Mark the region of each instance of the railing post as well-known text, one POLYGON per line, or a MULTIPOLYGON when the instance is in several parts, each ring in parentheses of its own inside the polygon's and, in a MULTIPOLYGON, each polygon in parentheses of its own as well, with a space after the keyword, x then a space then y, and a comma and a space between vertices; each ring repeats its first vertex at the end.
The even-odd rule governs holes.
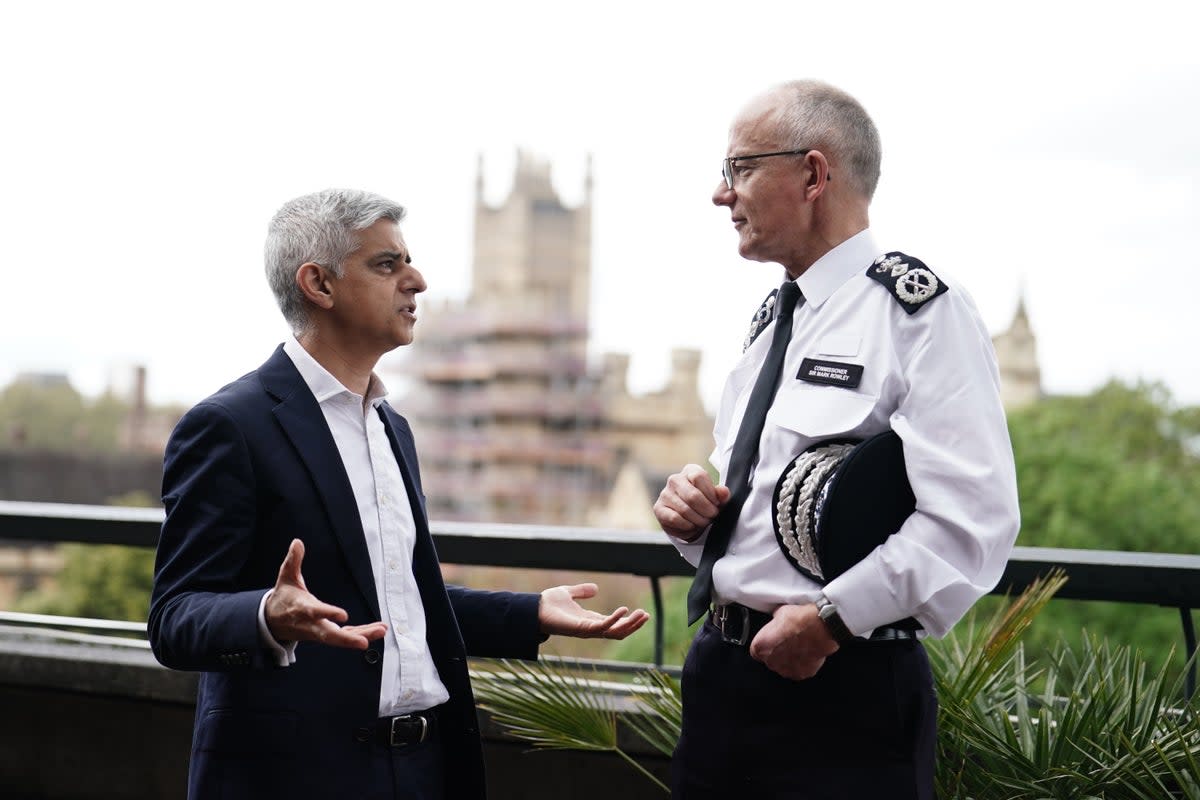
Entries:
POLYGON ((664 625, 664 614, 660 580, 660 576, 652 575, 649 578, 651 585, 654 607, 654 664, 656 668, 661 669, 663 665, 664 625))
POLYGON ((1184 633, 1186 656, 1188 660, 1188 669, 1185 681, 1186 700, 1190 701, 1194 696, 1196 685, 1196 669, 1195 656, 1197 648, 1196 634, 1190 607, 1180 607, 1179 610, 1184 633))

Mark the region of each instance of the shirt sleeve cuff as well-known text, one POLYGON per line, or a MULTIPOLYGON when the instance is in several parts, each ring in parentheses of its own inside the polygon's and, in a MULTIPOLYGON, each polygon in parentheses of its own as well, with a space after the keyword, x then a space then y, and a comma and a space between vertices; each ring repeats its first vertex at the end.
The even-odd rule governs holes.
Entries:
POLYGON ((703 553, 704 547, 711 525, 701 534, 692 540, 685 540, 671 534, 667 534, 669 540, 676 548, 684 559, 694 567, 698 565, 703 553))
POLYGON ((277 667, 288 667, 296 661, 295 652, 297 641, 281 643, 274 638, 267 624, 265 613, 265 606, 268 599, 273 594, 273 588, 264 594, 258 608, 257 617, 257 622, 260 640, 273 657, 277 667))

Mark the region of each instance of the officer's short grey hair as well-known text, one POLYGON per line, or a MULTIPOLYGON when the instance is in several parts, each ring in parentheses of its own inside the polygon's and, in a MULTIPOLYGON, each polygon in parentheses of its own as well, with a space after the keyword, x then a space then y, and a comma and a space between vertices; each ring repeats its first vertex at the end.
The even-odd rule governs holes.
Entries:
POLYGON ((307 327, 308 320, 304 297, 296 283, 295 276, 300 265, 311 262, 327 268, 340 278, 345 258, 358 247, 356 233, 385 218, 399 224, 407 214, 404 207, 382 196, 359 190, 329 189, 290 200, 279 209, 270 222, 264 252, 266 277, 283 315, 295 332, 299 333, 307 327))
POLYGON ((847 93, 823 82, 808 80, 786 82, 774 88, 770 93, 782 102, 778 109, 779 123, 793 149, 812 148, 828 153, 838 164, 836 181, 844 174, 851 186, 869 200, 873 195, 879 180, 881 160, 881 143, 877 128, 861 104, 847 93))

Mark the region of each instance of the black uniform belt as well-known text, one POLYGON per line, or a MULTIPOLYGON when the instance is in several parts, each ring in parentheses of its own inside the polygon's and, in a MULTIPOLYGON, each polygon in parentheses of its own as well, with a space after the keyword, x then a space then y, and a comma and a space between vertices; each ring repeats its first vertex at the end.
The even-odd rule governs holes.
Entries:
POLYGON ((403 747, 421 743, 431 738, 435 734, 437 723, 437 714, 433 709, 389 717, 384 717, 377 719, 374 729, 359 729, 357 737, 360 741, 372 740, 381 745, 391 747, 403 747))
MULTIPOLYGON (((724 605, 714 605, 706 621, 720 632, 723 640, 728 643, 748 647, 757 633, 772 619, 772 615, 735 603, 724 605)), ((876 629, 869 638, 861 641, 873 641, 914 640, 918 638, 915 630, 891 626, 883 626, 876 629)))

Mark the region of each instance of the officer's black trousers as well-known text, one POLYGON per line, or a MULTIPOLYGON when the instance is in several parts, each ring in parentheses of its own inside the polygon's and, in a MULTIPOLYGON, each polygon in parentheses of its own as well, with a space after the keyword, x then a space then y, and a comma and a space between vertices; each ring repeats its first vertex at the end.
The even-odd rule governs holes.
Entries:
POLYGON ((673 797, 682 800, 752 798, 764 800, 932 800, 937 704, 928 660, 922 644, 912 640, 851 643, 829 657, 816 677, 798 682, 783 678, 750 657, 748 648, 723 642, 720 633, 705 621, 694 640, 685 663, 682 680, 684 714, 682 732, 671 767, 673 797))

